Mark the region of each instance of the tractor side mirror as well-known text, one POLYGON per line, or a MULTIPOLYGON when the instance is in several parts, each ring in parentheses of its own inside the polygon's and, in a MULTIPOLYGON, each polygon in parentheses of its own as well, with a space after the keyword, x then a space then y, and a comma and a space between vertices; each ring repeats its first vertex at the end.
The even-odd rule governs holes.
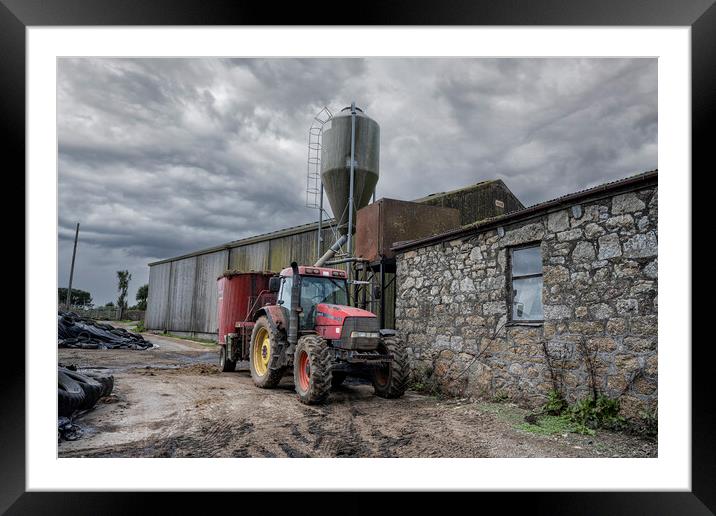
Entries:
POLYGON ((373 285, 373 298, 376 299, 380 299, 382 295, 382 292, 379 286, 375 285, 374 287, 373 285))
POLYGON ((270 278, 269 279, 269 290, 271 293, 275 293, 279 292, 281 283, 281 278, 278 276, 274 276, 270 278))

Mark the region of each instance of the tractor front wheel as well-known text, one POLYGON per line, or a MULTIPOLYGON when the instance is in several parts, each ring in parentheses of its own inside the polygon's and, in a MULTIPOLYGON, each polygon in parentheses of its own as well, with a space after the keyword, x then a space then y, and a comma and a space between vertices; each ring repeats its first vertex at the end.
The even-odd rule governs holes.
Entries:
POLYGON ((391 362, 382 366, 376 370, 373 380, 374 391, 377 396, 385 398, 398 398, 402 396, 406 390, 408 375, 408 356, 402 341, 396 337, 386 337, 379 346, 378 350, 383 353, 389 353, 393 357, 391 362))
POLYGON ((278 336, 274 334, 266 317, 264 316, 258 318, 254 326, 251 337, 250 356, 250 369, 252 378, 256 386, 260 388, 273 388, 277 386, 285 372, 285 368, 277 369, 272 369, 269 367, 271 356, 278 351, 278 336))
POLYGON ((317 335, 307 335, 300 338, 296 346, 294 358, 294 377, 295 389, 301 402, 308 405, 321 403, 326 400, 330 390, 332 381, 332 374, 331 370, 332 360, 327 341, 317 335))

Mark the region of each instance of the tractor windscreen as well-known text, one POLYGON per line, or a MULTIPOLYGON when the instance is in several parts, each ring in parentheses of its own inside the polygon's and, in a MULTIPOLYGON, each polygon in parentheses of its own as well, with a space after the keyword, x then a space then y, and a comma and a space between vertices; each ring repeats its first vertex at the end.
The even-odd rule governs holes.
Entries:
POLYGON ((315 276, 302 276, 301 293, 301 299, 300 303, 303 310, 301 314, 303 320, 301 326, 306 329, 312 329, 315 325, 316 305, 323 303, 342 305, 348 305, 348 298, 345 280, 315 276))

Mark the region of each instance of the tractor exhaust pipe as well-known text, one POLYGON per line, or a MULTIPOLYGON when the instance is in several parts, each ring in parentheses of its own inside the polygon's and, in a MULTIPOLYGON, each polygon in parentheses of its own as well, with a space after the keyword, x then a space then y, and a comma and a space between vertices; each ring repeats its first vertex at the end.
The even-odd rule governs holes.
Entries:
POLYGON ((340 248, 347 240, 347 235, 342 235, 331 247, 329 250, 314 263, 314 267, 321 267, 336 254, 340 248))
POLYGON ((295 261, 291 263, 291 267, 293 275, 293 281, 291 291, 291 307, 289 319, 289 325, 287 338, 289 345, 296 346, 298 339, 299 314, 302 309, 300 305, 300 299, 301 277, 299 273, 298 265, 295 261))

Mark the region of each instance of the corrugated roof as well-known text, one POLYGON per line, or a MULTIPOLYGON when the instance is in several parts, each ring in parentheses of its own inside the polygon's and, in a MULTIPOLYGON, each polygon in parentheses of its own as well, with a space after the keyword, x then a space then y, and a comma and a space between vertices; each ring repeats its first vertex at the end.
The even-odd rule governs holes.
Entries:
POLYGON ((632 176, 575 192, 494 218, 481 220, 443 233, 420 239, 396 243, 390 248, 395 251, 400 252, 442 241, 457 238, 471 233, 487 230, 509 222, 514 222, 542 215, 547 212, 561 208, 566 204, 574 203, 589 198, 598 197, 602 195, 611 195, 622 190, 633 190, 649 184, 657 184, 658 168, 632 176))
MULTIPOLYGON (((303 233, 310 231, 316 231, 318 227, 318 222, 309 223, 290 227, 232 241, 219 245, 203 249, 182 255, 156 261, 148 264, 150 266, 161 264, 210 253, 268 240, 279 237, 303 233)), ((327 229, 329 223, 333 223, 335 219, 327 219, 322 222, 327 229)))
POLYGON ((435 199, 449 195, 455 194, 459 192, 467 191, 493 183, 501 182, 501 180, 486 180, 463 187, 445 192, 440 192, 428 194, 428 195, 411 202, 422 202, 435 199))

